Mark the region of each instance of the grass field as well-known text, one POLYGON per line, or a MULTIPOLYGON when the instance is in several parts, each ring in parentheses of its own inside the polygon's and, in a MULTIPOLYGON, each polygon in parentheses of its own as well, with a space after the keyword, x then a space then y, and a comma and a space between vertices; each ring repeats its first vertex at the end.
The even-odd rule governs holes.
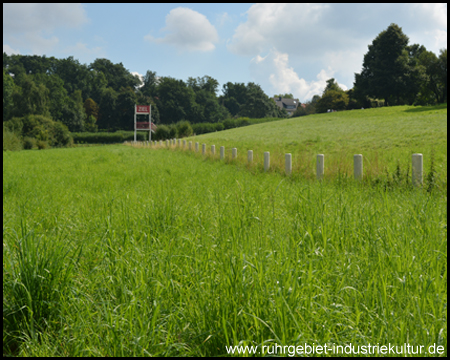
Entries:
POLYGON ((206 134, 186 139, 194 142, 207 143, 208 153, 211 145, 215 145, 217 153, 220 146, 225 146, 228 158, 231 158, 231 148, 237 147, 239 160, 244 165, 247 158, 247 150, 254 150, 254 167, 262 169, 264 150, 271 153, 271 171, 284 172, 284 153, 292 153, 293 161, 293 172, 304 178, 314 178, 315 154, 325 154, 325 173, 328 177, 335 178, 340 174, 353 175, 353 154, 363 154, 366 179, 373 179, 385 176, 386 172, 393 174, 399 166, 402 172, 406 172, 411 162, 411 154, 423 152, 425 169, 429 169, 433 155, 438 178, 446 184, 447 174, 447 104, 437 106, 423 107, 401 106, 318 114, 273 122, 259 124, 247 127, 206 134))
MULTIPOLYGON (((358 184, 347 178, 318 182, 286 177, 276 172, 268 174, 249 171, 242 165, 202 159, 193 154, 114 145, 110 146, 3 153, 3 355, 47 356, 227 356, 226 346, 239 345, 257 346, 280 345, 387 345, 442 346, 442 356, 447 356, 447 188, 436 187, 430 192, 409 187, 358 184)), ((331 140, 322 132, 318 135, 331 152, 331 140)), ((298 139, 315 139, 312 128, 298 139)), ((227 136, 231 146, 231 131, 208 136, 227 136)), ((444 141, 438 130, 431 138, 444 141)), ((309 119, 287 120, 311 124, 309 119)), ((252 127, 238 129, 249 135, 252 127)), ((241 140, 253 146, 258 140, 241 140)), ((284 131, 281 123, 273 128, 284 131)), ((356 136, 358 144, 366 141, 356 136)))

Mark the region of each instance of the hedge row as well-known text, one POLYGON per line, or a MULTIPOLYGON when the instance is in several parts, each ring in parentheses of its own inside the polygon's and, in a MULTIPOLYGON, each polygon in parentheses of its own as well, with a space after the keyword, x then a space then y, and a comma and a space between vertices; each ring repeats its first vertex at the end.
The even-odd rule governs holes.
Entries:
MULTIPOLYGON (((187 121, 182 121, 176 124, 166 125, 158 125, 156 132, 152 136, 152 140, 164 140, 172 138, 190 137, 193 133, 197 135, 224 130, 241 127, 264 122, 280 120, 276 118, 248 119, 250 118, 227 119, 217 123, 201 123, 191 124, 187 121)), ((113 133, 103 132, 92 133, 86 132, 72 134, 75 143, 80 144, 103 144, 120 143, 126 141, 134 141, 134 131, 118 131, 113 133)), ((148 132, 137 132, 137 141, 148 141, 148 132)))
MULTIPOLYGON (((72 133, 74 143, 79 144, 103 144, 122 143, 125 141, 134 141, 134 131, 119 131, 114 133, 100 132, 94 133, 88 132, 84 132, 72 133)), ((137 132, 137 141, 144 141, 148 140, 148 132, 137 132)))

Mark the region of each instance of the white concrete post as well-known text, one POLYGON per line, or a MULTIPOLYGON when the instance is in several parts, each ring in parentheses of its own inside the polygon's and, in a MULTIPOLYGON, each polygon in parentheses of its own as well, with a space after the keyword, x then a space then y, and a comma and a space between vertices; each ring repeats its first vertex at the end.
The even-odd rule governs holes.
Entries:
POLYGON ((195 152, 198 152, 199 150, 199 142, 196 142, 195 145, 195 152))
POLYGON ((169 147, 169 140, 166 140, 166 147, 169 147))
POLYGON ((192 148, 192 141, 189 141, 189 150, 193 149, 192 148))
POLYGON ((181 139, 178 139, 178 146, 181 147, 181 139))
POLYGON ((160 141, 160 146, 164 145, 163 144, 163 141, 161 139, 160 141))
POLYGON ((317 157, 317 163, 316 167, 317 173, 317 179, 321 181, 324 175, 324 155, 322 154, 318 154, 317 157))
POLYGON ((418 153, 412 155, 412 181, 413 185, 418 187, 422 185, 423 183, 423 155, 418 153))
POLYGON ((222 146, 220 148, 220 159, 223 160, 224 160, 225 156, 225 148, 226 147, 222 146))
POLYGON ((211 145, 211 153, 214 157, 215 153, 215 145, 211 145))
POLYGON ((285 169, 286 175, 290 176, 292 172, 292 157, 291 153, 287 153, 286 155, 285 153, 285 169))
POLYGON ((248 157, 248 163, 252 163, 253 161, 253 152, 252 150, 248 150, 248 154, 247 159, 248 157))
POLYGON ((232 159, 238 158, 237 157, 237 148, 232 148, 232 159))
POLYGON ((362 180, 363 178, 363 158, 362 154, 355 154, 354 157, 354 176, 355 180, 362 180))
POLYGON ((186 146, 186 140, 183 140, 183 148, 187 147, 186 146))
POLYGON ((264 152, 264 171, 268 171, 270 167, 270 152, 264 152))
POLYGON ((205 155, 206 153, 206 144, 202 144, 202 155, 205 155))

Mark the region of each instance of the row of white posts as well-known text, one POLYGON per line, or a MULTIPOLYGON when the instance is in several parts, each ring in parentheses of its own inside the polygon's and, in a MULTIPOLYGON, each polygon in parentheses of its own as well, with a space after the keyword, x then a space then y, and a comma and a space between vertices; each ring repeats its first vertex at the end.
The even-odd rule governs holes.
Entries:
MULTIPOLYGON (((423 183, 423 154, 412 154, 412 183, 416 186, 421 186, 423 183)), ((363 179, 363 155, 357 153, 354 157, 354 178, 359 181, 363 179)), ((316 172, 318 180, 322 180, 324 176, 324 154, 318 154, 316 160, 316 172)), ((292 174, 292 155, 288 152, 285 156, 285 172, 288 176, 292 174)), ((264 170, 267 171, 270 169, 270 152, 264 152, 264 170)), ((247 157, 248 163, 253 163, 253 151, 248 149, 247 157)), ((166 140, 166 147, 173 145, 177 145, 177 139, 166 140)), ((220 146, 220 159, 225 160, 225 146, 220 146)), ((183 140, 183 149, 188 145, 188 150, 192 150, 192 140, 187 144, 186 140, 183 140)), ((232 148, 232 159, 237 159, 237 148, 232 148)), ((202 144, 202 154, 206 156, 206 144, 202 144)), ((157 145, 158 141, 147 141, 147 145, 157 145)), ((215 156, 215 145, 211 145, 211 154, 215 156)), ((199 152, 199 143, 195 142, 195 152, 199 152)), ((178 146, 181 146, 181 139, 178 139, 178 146)), ((163 141, 159 140, 159 145, 163 146, 163 141)))

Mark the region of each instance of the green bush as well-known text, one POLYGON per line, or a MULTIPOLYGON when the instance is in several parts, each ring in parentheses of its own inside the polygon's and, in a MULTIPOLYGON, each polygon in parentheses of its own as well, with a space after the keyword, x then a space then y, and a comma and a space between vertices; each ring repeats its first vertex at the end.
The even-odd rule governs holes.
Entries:
POLYGON ((193 129, 189 121, 181 121, 176 124, 177 133, 179 138, 191 136, 193 133, 193 129))
POLYGON ((13 132, 5 128, 5 125, 3 128, 3 151, 9 150, 10 151, 14 151, 21 150, 22 148, 22 143, 19 137, 13 132))
POLYGON ((48 143, 45 141, 41 140, 37 140, 36 143, 37 146, 39 150, 45 149, 49 147, 48 143))
POLYGON ((53 125, 51 134, 52 136, 52 146, 63 147, 67 147, 72 145, 73 143, 73 139, 69 131, 68 127, 64 124, 60 122, 55 122, 53 125))
POLYGON ((170 129, 168 126, 164 125, 158 125, 154 135, 154 140, 163 140, 168 139, 171 137, 170 133, 170 129))
POLYGON ((27 139, 27 143, 25 144, 25 148, 29 148, 31 145, 29 138, 34 138, 39 148, 44 148, 50 146, 63 147, 70 146, 73 142, 72 137, 67 127, 62 122, 54 121, 49 117, 41 115, 28 115, 21 118, 12 118, 11 120, 4 122, 4 127, 9 131, 14 133, 17 137, 27 139), (39 145, 36 141, 40 141, 39 145))
POLYGON ((14 133, 19 136, 23 135, 22 134, 23 127, 23 123, 22 118, 14 117, 9 120, 5 122, 3 122, 4 128, 5 128, 9 131, 14 133))
POLYGON ((36 145, 36 139, 35 139, 31 137, 26 136, 23 140, 23 148, 28 150, 33 149, 36 145))
MULTIPOLYGON (((98 132, 94 133, 90 132, 86 132, 72 133, 74 143, 79 144, 106 144, 121 143, 125 141, 134 141, 134 131, 119 131, 111 133, 107 132, 98 132)), ((138 132, 136 137, 137 141, 146 141, 148 137, 148 132, 138 132)))

